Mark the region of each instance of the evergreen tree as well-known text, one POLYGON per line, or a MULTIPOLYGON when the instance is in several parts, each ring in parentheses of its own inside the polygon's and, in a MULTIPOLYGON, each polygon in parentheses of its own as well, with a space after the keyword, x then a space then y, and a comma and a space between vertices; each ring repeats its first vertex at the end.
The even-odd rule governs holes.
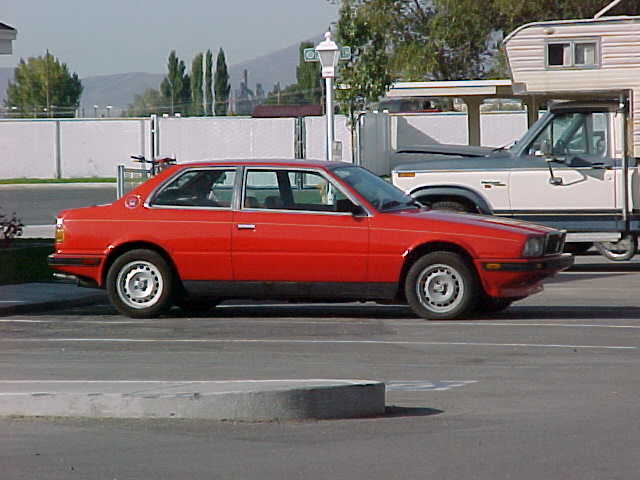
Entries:
POLYGON ((184 73, 184 63, 179 60, 174 49, 169 54, 167 65, 168 73, 161 83, 160 90, 170 109, 171 116, 175 113, 176 108, 181 102, 181 97, 183 89, 184 73))
POLYGON ((5 107, 16 107, 19 112, 26 116, 43 117, 74 117, 78 106, 83 87, 76 73, 71 74, 66 64, 61 62, 47 51, 45 56, 27 58, 26 63, 22 58, 14 71, 14 80, 9 83, 6 94, 5 107))
POLYGON ((215 102, 214 110, 217 116, 227 115, 229 95, 231 89, 224 51, 221 47, 217 57, 216 70, 214 80, 215 102))
POLYGON ((203 84, 203 54, 199 53, 194 58, 192 62, 191 77, 191 98, 192 102, 191 109, 191 114, 197 116, 201 116, 204 114, 203 101, 203 94, 202 90, 203 84))
POLYGON ((213 67, 212 54, 210 48, 206 53, 205 81, 205 96, 206 108, 205 115, 209 116, 213 114, 212 106, 213 102, 213 96, 212 83, 213 75, 212 71, 213 67))

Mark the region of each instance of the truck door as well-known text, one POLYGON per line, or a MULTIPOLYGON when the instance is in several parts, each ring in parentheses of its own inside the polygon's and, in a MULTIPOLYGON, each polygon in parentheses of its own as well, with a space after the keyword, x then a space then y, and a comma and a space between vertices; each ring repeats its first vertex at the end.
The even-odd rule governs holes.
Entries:
POLYGON ((555 113, 528 144, 522 146, 511 173, 510 186, 511 206, 515 217, 576 232, 617 230, 621 219, 620 207, 616 203, 616 190, 619 180, 620 162, 614 159, 611 122, 612 113, 603 108, 601 111, 562 111, 555 113))

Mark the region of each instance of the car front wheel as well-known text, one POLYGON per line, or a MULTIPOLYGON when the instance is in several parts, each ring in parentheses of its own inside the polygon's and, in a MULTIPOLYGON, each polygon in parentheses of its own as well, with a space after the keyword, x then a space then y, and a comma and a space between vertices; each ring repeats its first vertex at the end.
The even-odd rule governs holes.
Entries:
POLYGON ((171 294, 173 287, 173 275, 170 267, 161 255, 151 250, 138 249, 127 252, 118 258, 110 268, 107 277, 107 292, 112 303, 122 314, 135 318, 149 318, 157 316, 166 310, 170 305, 171 294))
POLYGON ((457 253, 442 251, 429 253, 418 260, 410 269, 407 276, 405 286, 405 293, 409 304, 414 312, 419 316, 425 319, 443 320, 460 318, 464 317, 473 311, 478 300, 480 288, 475 274, 465 260, 457 253))

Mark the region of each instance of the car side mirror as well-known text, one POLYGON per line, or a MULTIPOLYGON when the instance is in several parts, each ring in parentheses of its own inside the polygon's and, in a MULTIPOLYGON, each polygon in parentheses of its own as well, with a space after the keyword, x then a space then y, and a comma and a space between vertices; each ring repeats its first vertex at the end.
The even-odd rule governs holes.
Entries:
POLYGON ((346 212, 350 213, 355 217, 366 216, 366 212, 362 206, 356 204, 349 199, 341 199, 336 202, 336 210, 339 212, 346 212))

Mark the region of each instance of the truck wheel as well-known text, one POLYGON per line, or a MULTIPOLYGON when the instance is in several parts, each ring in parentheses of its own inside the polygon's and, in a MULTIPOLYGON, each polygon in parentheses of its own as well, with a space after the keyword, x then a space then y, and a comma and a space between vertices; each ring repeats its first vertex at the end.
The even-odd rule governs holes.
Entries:
POLYGON ((435 210, 446 210, 462 212, 475 212, 466 205, 460 202, 456 201, 437 201, 431 204, 431 208, 435 210))
POLYGON ((440 251, 427 254, 418 260, 411 268, 408 273, 405 284, 405 292, 409 305, 416 314, 425 319, 444 320, 464 317, 475 308, 480 288, 475 273, 459 254, 445 251, 440 251))
POLYGON ((629 234, 624 236, 616 242, 596 242, 595 245, 600 254, 612 261, 626 261, 631 259, 636 253, 638 246, 637 236, 629 234))
POLYGON ((151 318, 157 316, 169 308, 174 281, 171 269, 162 256, 156 252, 144 249, 136 249, 125 253, 114 261, 108 272, 106 285, 109 298, 115 307, 123 314, 133 318, 151 318))

